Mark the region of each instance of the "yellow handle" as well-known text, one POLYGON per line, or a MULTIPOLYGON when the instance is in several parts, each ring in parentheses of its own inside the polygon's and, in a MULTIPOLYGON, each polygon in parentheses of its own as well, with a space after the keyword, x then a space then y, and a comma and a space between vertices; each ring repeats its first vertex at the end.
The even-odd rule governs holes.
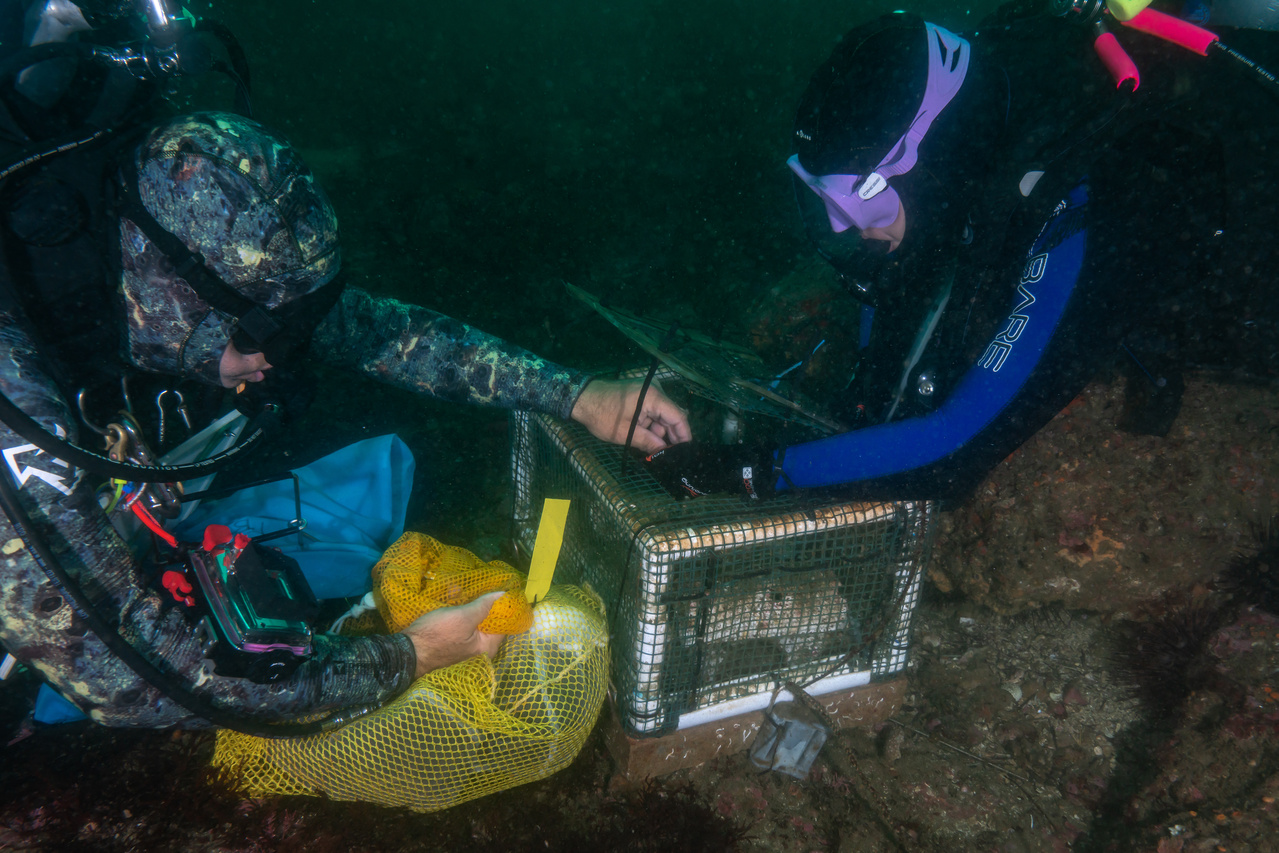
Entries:
POLYGON ((1150 5, 1151 0, 1107 0, 1107 7, 1113 16, 1121 22, 1130 20, 1150 5))
POLYGON ((545 499, 530 565, 528 578, 525 588, 525 595, 528 603, 534 603, 544 596, 549 589, 562 544, 570 501, 559 499, 545 499))

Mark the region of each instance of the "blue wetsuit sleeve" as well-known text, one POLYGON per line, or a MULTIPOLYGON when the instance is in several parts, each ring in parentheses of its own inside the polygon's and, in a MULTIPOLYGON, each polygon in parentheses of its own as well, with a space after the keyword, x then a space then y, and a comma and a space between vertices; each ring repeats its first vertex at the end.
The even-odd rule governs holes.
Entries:
POLYGON ((1082 187, 1049 219, 1029 252, 1007 319, 974 365, 965 372, 949 397, 932 413, 785 448, 779 488, 839 486, 841 494, 888 499, 956 496, 970 490, 998 463, 1032 435, 1084 387, 1096 365, 1079 333, 1091 300, 1081 293, 1087 243, 1082 187))

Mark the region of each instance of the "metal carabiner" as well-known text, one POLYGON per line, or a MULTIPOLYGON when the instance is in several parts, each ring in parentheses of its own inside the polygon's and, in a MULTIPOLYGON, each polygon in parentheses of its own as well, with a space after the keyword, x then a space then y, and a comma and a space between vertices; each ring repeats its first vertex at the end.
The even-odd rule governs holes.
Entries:
POLYGON ((112 423, 104 433, 107 443, 107 456, 115 462, 130 463, 133 447, 131 446, 133 437, 129 431, 120 424, 112 423))
POLYGON ((1050 0, 1049 7, 1052 14, 1062 17, 1067 17, 1071 20, 1085 25, 1089 25, 1100 20, 1106 12, 1106 0, 1050 0))

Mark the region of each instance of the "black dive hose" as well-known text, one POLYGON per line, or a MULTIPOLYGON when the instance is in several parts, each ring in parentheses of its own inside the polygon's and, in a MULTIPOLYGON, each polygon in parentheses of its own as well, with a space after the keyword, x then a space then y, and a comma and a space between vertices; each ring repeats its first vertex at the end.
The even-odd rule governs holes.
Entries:
MULTIPOLYGON (((147 682, 187 710, 219 726, 260 737, 298 737, 321 733, 367 713, 374 708, 361 708, 337 713, 313 722, 268 724, 224 710, 198 695, 147 659, 99 615, 78 585, 67 573, 44 539, 36 532, 11 480, 12 472, 0 472, 0 506, 36 561, 50 581, 75 608, 76 612, 111 651, 147 682)), ((82 449, 51 434, 0 392, 0 419, 16 433, 47 452, 97 473, 138 482, 170 482, 209 474, 234 461, 251 444, 255 445, 267 431, 265 426, 258 426, 246 442, 194 465, 151 467, 120 463, 82 449)))
POLYGON ((82 147, 105 137, 113 131, 107 128, 101 128, 85 134, 77 134, 67 138, 59 139, 33 149, 29 149, 19 154, 17 158, 0 168, 0 184, 14 173, 49 157, 82 147))
POLYGON ((1209 43, 1209 49, 1234 62, 1238 70, 1247 74, 1273 95, 1279 96, 1279 81, 1274 73, 1217 39, 1209 43))
POLYGON ((245 51, 229 28, 217 21, 201 20, 194 28, 197 33, 202 32, 209 33, 221 43, 230 61, 229 65, 220 61, 213 62, 211 67, 228 77, 236 87, 236 96, 234 102, 234 111, 252 119, 251 87, 250 68, 245 51))
POLYGON ((0 506, 38 564, 55 587, 74 608, 76 613, 113 653, 149 684, 190 712, 219 726, 254 736, 271 738, 308 736, 318 734, 344 724, 374 709, 368 707, 336 712, 323 719, 311 722, 270 724, 223 709, 197 694, 143 655, 99 614, 75 581, 70 577, 45 540, 35 530, 29 515, 22 506, 9 471, 0 472, 0 506))
POLYGON ((251 431, 247 438, 225 451, 209 458, 188 464, 169 466, 164 465, 144 466, 120 462, 82 448, 54 435, 18 407, 4 394, 0 392, 0 420, 16 433, 42 450, 74 465, 111 478, 143 483, 171 483, 210 475, 240 459, 245 453, 256 449, 258 444, 278 419, 279 413, 275 407, 268 407, 252 421, 246 431, 251 431))

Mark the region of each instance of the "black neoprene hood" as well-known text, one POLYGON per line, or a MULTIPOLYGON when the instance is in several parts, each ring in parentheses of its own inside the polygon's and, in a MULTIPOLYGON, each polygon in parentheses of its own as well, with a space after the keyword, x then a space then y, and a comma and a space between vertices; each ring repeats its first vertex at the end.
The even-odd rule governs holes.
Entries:
POLYGON ((829 58, 816 70, 798 108, 792 145, 805 169, 814 174, 865 174, 872 170, 908 128, 920 105, 927 80, 928 62, 923 20, 914 14, 897 13, 884 16, 854 29, 842 38, 829 58))

